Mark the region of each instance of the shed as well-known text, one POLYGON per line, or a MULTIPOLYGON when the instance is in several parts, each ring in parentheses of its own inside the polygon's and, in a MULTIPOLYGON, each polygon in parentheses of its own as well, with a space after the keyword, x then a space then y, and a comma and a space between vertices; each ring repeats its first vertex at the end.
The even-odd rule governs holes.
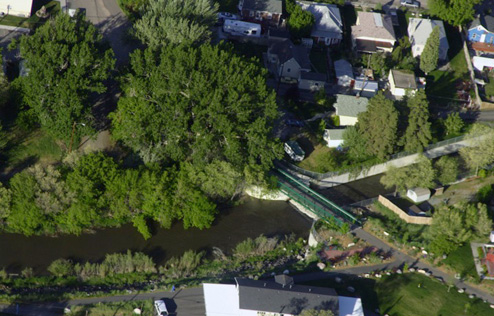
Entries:
POLYGON ((341 59, 334 62, 334 67, 337 80, 337 83, 339 86, 348 87, 351 85, 354 78, 352 65, 346 60, 342 59, 341 59))
POLYGON ((303 150, 296 141, 286 141, 284 145, 284 149, 285 151, 290 157, 292 159, 295 161, 302 161, 305 157, 305 153, 303 150))
POLYGON ((342 146, 344 141, 343 136, 345 129, 326 129, 324 132, 323 139, 327 142, 327 146, 330 148, 338 148, 342 146))
POLYGON ((389 80, 390 90, 391 94, 397 97, 401 97, 405 96, 407 91, 409 91, 413 94, 418 88, 417 84, 417 80, 414 74, 394 69, 389 72, 389 80))
POLYGON ((364 78, 360 77, 355 80, 355 81, 353 89, 353 93, 356 95, 363 96, 361 97, 371 98, 377 94, 378 90, 378 83, 377 81, 365 80, 364 82, 364 78))
POLYGON ((411 189, 407 189, 407 197, 411 199, 414 203, 419 203, 427 200, 430 198, 431 194, 430 190, 426 188, 415 188, 411 189))

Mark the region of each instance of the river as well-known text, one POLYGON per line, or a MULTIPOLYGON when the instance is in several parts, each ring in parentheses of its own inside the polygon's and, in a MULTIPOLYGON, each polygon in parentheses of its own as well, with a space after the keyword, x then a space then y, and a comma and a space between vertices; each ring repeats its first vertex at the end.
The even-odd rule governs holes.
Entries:
POLYGON ((185 250, 209 250, 213 247, 217 247, 228 253, 235 245, 249 237, 254 238, 262 234, 268 236, 294 233, 298 237, 308 238, 311 222, 309 218, 295 210, 289 203, 278 201, 264 201, 246 197, 241 204, 233 207, 223 208, 211 228, 204 230, 193 228, 185 230, 180 222, 176 222, 169 230, 153 226, 153 236, 145 241, 131 224, 116 228, 98 230, 94 233, 77 236, 73 235, 63 235, 58 237, 36 236, 28 237, 17 234, 0 234, 0 268, 5 267, 10 272, 18 272, 23 268, 27 266, 33 267, 37 273, 43 273, 51 262, 59 258, 67 258, 77 262, 86 261, 96 262, 102 260, 106 254, 111 253, 124 252, 128 249, 143 252, 151 256, 158 265, 162 264, 168 259, 174 256, 180 256, 185 250))

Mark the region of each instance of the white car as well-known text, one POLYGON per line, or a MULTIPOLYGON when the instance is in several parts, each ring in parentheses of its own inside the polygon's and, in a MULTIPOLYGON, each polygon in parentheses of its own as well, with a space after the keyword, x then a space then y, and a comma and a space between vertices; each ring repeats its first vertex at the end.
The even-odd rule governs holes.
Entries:
POLYGON ((161 316, 168 316, 169 314, 167 309, 166 306, 165 302, 162 300, 155 300, 154 303, 155 308, 158 315, 161 316))
POLYGON ((227 12, 218 12, 217 16, 218 18, 218 20, 240 20, 240 16, 227 12))
POLYGON ((410 7, 419 8, 420 6, 420 2, 415 0, 402 0, 401 3, 402 6, 406 6, 410 7))

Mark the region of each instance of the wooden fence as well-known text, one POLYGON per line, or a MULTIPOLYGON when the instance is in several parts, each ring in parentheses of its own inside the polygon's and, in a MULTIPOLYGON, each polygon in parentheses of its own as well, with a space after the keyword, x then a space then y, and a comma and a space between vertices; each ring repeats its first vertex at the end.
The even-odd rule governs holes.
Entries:
POLYGON ((379 194, 378 201, 379 202, 396 214, 403 220, 408 223, 412 224, 425 225, 430 225, 432 221, 432 218, 430 217, 412 216, 408 215, 408 214, 385 197, 379 194))

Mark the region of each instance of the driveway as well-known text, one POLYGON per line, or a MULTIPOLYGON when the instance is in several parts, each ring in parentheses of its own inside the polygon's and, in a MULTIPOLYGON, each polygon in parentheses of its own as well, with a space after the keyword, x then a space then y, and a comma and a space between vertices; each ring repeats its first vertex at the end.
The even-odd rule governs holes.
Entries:
POLYGON ((129 53, 133 51, 136 46, 131 43, 127 34, 132 25, 120 8, 115 0, 67 0, 67 7, 70 9, 84 9, 88 20, 98 27, 104 36, 109 42, 115 53, 117 60, 117 65, 128 62, 129 57, 129 53))

